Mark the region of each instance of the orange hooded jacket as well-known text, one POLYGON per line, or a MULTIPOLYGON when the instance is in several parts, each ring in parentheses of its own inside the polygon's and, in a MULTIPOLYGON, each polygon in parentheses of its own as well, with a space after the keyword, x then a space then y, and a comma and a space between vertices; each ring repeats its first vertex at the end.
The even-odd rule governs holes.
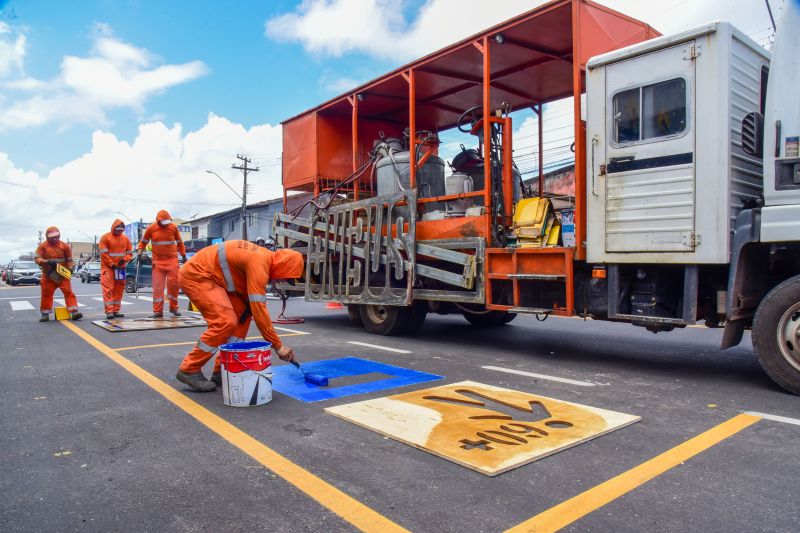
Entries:
POLYGON ((247 241, 235 240, 204 248, 192 257, 181 269, 181 276, 197 281, 209 279, 229 293, 234 293, 245 302, 249 301, 252 314, 258 328, 264 338, 272 343, 275 349, 281 348, 282 343, 275 332, 267 308, 267 286, 270 280, 300 278, 304 269, 304 258, 298 251, 283 249, 273 252, 247 241))
MULTIPOLYGON (((72 254, 72 248, 66 243, 60 241, 57 246, 53 246, 48 243, 46 238, 37 248, 35 254, 35 261, 42 269, 42 273, 43 277, 47 276, 55 267, 47 264, 48 260, 53 259, 62 264, 67 268, 71 270, 73 265, 72 254)), ((55 232, 60 232, 57 227, 52 226, 47 228, 45 235, 55 232)))
POLYGON ((172 223, 165 226, 159 224, 160 221, 172 219, 170 215, 166 210, 162 210, 157 213, 156 222, 148 226, 144 233, 141 240, 138 244, 137 249, 140 252, 144 251, 147 245, 152 243, 152 252, 154 263, 176 261, 179 253, 182 257, 186 254, 185 247, 180 235, 180 233, 176 225, 172 223))
POLYGON ((113 266, 119 266, 119 260, 123 258, 126 265, 132 258, 132 245, 128 237, 123 232, 120 236, 114 235, 114 227, 125 224, 119 219, 115 219, 111 227, 111 231, 103 235, 99 242, 99 249, 102 267, 109 268, 113 266))

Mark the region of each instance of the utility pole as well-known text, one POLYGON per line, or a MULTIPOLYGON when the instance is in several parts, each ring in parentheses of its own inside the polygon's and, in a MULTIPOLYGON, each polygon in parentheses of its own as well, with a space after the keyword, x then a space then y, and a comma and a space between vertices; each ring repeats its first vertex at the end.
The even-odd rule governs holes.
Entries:
POLYGON ((235 163, 231 168, 243 171, 243 176, 244 178, 243 183, 242 206, 241 212, 242 224, 242 239, 247 241, 247 219, 246 215, 247 197, 247 180, 248 172, 258 172, 260 167, 247 167, 251 160, 244 156, 237 154, 235 157, 244 163, 238 166, 235 163))
POLYGON ((40 230, 38 231, 39 239, 39 243, 43 242, 42 241, 42 233, 44 233, 40 230))

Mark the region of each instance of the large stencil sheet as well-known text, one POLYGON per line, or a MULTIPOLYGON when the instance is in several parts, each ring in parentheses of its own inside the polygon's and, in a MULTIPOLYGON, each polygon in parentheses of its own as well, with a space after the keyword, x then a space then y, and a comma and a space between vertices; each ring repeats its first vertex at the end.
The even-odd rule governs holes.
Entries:
POLYGON ((487 475, 493 476, 636 422, 641 417, 469 381, 457 383, 370 400, 326 408, 326 412, 404 443, 414 446, 487 475))

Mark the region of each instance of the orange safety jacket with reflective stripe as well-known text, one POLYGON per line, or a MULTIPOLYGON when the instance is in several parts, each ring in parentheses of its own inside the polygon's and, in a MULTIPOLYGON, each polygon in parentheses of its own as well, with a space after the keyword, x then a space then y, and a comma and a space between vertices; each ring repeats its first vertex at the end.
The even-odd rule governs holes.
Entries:
POLYGON ((262 336, 278 350, 283 345, 273 327, 267 308, 267 286, 270 280, 299 278, 303 272, 304 264, 302 255, 298 251, 282 249, 274 252, 244 240, 234 240, 204 248, 192 257, 181 269, 181 276, 197 281, 207 279, 249 303, 253 318, 262 336))
MULTIPOLYGON (((47 264, 47 260, 54 259, 65 266, 66 268, 71 270, 73 266, 72 253, 71 247, 66 243, 60 242, 55 246, 50 245, 46 239, 37 248, 35 254, 35 261, 42 269, 42 276, 46 277, 55 267, 47 264)), ((58 231, 57 227, 48 227, 45 234, 58 231)))
POLYGON ((182 256, 186 254, 185 247, 179 232, 178 228, 175 224, 171 223, 165 226, 159 224, 160 221, 172 219, 170 215, 166 210, 162 210, 157 213, 156 222, 148 226, 143 235, 141 240, 138 244, 137 249, 140 252, 144 251, 148 243, 152 245, 152 255, 154 263, 164 262, 164 263, 173 261, 177 263, 178 253, 182 256))
POLYGON ((118 236, 114 235, 114 227, 125 224, 120 219, 116 219, 111 227, 111 232, 104 234, 101 238, 98 245, 100 254, 102 267, 111 268, 114 266, 119 266, 119 260, 123 259, 126 265, 132 258, 133 251, 131 243, 129 239, 124 233, 118 236))

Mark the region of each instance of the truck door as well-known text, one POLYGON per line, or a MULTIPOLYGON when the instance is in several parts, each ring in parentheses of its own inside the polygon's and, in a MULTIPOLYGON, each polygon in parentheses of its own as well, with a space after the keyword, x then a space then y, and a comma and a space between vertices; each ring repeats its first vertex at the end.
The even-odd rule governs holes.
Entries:
POLYGON ((695 234, 694 85, 695 79, 694 42, 692 42, 606 66, 607 125, 605 222, 606 228, 606 251, 611 252, 677 252, 692 251, 696 243, 695 234))

